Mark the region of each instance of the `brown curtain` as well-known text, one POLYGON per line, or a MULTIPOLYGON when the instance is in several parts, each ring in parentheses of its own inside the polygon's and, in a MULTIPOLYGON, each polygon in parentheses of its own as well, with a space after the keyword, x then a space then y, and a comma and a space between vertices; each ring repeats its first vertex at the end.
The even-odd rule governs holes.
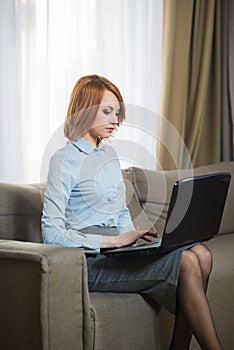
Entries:
POLYGON ((163 169, 185 168, 191 166, 189 157, 190 155, 193 167, 216 162, 221 160, 222 154, 221 87, 222 83, 221 78, 221 0, 164 0, 163 37, 161 101, 158 141, 158 159, 163 169))
POLYGON ((222 45, 223 64, 222 67, 223 71, 222 88, 222 99, 223 133, 222 132, 223 140, 222 159, 226 161, 233 160, 234 152, 234 109, 234 39, 233 41, 234 33, 234 0, 226 0, 222 2, 223 23, 222 38, 223 47, 222 45))

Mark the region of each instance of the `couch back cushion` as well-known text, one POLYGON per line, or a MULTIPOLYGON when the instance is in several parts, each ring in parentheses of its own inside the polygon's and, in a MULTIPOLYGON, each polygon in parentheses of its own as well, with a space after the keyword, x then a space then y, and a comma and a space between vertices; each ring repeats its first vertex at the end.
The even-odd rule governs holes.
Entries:
MULTIPOLYGON (((141 229, 153 229, 162 234, 165 223, 170 198, 173 184, 177 179, 196 175, 227 171, 231 173, 232 178, 224 211, 219 233, 225 233, 234 232, 234 218, 233 214, 234 200, 234 162, 221 162, 219 163, 197 168, 190 170, 168 171, 155 171, 131 167, 122 171, 124 180, 126 187, 126 199, 135 227, 139 226, 141 229)), ((41 219, 43 204, 43 197, 46 185, 44 184, 20 184, 0 183, 0 196, 1 200, 0 209, 0 239, 7 239, 37 242, 42 242, 41 225, 41 219)))
POLYGON ((162 234, 164 227, 166 218, 173 185, 176 180, 188 177, 192 175, 200 175, 219 172, 231 172, 232 178, 224 211, 220 227, 219 233, 225 233, 234 232, 234 218, 233 214, 234 200, 234 162, 220 162, 215 164, 199 167, 192 169, 185 169, 176 171, 155 171, 137 168, 135 167, 131 168, 133 176, 133 185, 138 198, 139 204, 144 211, 144 214, 147 216, 148 220, 158 233, 162 234))
MULTIPOLYGON (((43 200, 46 184, 26 184, 0 183, 0 196, 1 200, 0 209, 0 239, 36 242, 42 242, 41 225, 41 218, 43 206, 43 200)), ((150 229, 152 225, 140 204, 134 185, 133 169, 129 169, 124 169, 122 173, 126 187, 126 198, 128 206, 130 210, 135 227, 139 226, 150 229)))
POLYGON ((125 184, 126 190, 126 202, 131 215, 131 217, 135 227, 138 228, 136 227, 147 229, 152 229, 152 224, 150 220, 148 215, 146 214, 144 209, 142 206, 138 197, 138 194, 134 185, 134 168, 128 168, 122 170, 123 179, 125 184))
POLYGON ((29 185, 5 183, 0 183, 0 196, 1 200, 0 209, 0 239, 5 239, 38 242, 42 242, 41 227, 41 218, 43 202, 43 194, 46 186, 37 184, 29 185))

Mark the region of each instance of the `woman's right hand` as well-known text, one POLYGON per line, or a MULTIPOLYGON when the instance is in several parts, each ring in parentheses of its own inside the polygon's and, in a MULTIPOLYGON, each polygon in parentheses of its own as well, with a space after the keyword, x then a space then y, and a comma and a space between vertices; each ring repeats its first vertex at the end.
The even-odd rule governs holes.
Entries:
POLYGON ((147 231, 149 230, 143 230, 138 229, 114 236, 107 236, 103 235, 102 238, 101 248, 118 248, 131 245, 135 243, 140 237, 144 238, 145 235, 154 238, 158 237, 158 235, 152 232, 147 231))

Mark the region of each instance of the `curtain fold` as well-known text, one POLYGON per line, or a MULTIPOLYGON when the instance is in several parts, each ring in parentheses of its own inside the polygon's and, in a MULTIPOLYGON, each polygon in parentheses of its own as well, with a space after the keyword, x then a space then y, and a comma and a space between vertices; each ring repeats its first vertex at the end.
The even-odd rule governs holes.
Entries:
POLYGON ((222 96, 222 104, 223 126, 222 130, 223 144, 222 156, 223 160, 229 161, 234 159, 234 44, 233 40, 234 32, 234 2, 231 0, 226 0, 222 2, 223 22, 222 41, 223 45, 222 47, 223 63, 222 96))
POLYGON ((222 145, 221 122, 221 24, 221 0, 211 0, 207 1, 199 0, 164 0, 162 70, 161 102, 160 111, 161 117, 158 137, 159 141, 157 149, 159 162, 164 169, 185 168, 191 166, 189 157, 185 154, 190 155, 193 166, 203 165, 221 160, 222 145), (184 143, 178 141, 178 136, 173 140, 169 139, 168 125, 176 129, 184 143), (171 144, 174 143, 173 153, 171 144))

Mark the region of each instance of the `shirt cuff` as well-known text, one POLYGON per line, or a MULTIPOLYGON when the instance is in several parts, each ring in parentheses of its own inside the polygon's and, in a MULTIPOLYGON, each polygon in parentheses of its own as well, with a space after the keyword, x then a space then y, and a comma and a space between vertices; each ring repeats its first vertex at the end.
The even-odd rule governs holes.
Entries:
POLYGON ((102 240, 102 235, 91 234, 87 234, 86 233, 84 242, 85 252, 87 253, 98 254, 100 253, 100 249, 102 240))

